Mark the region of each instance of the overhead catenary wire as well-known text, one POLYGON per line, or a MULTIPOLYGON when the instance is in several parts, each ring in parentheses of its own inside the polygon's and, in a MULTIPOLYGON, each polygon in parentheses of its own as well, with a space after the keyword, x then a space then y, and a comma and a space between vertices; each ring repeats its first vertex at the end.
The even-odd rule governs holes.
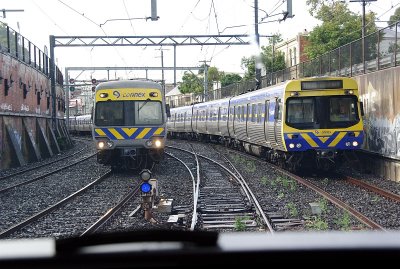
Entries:
MULTIPOLYGON (((60 0, 57 0, 61 3, 76 13, 82 16, 86 19, 100 28, 101 30, 109 40, 111 44, 111 41, 108 35, 102 27, 94 21, 86 16, 85 15, 84 13, 81 13, 72 7, 60 0)), ((120 53, 118 49, 114 46, 112 46, 126 66, 128 66, 124 58, 120 53)), ((127 72, 128 71, 125 71, 126 75, 128 75, 127 72)))

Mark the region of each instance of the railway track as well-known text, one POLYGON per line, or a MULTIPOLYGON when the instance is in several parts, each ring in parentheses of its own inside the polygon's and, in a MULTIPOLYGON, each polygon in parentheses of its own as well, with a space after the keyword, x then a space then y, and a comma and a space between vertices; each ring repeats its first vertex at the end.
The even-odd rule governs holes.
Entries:
POLYGON ((22 229, 27 226, 32 224, 45 216, 58 209, 65 204, 80 195, 87 190, 97 184, 104 179, 111 175, 111 169, 84 187, 75 192, 63 199, 49 206, 45 209, 14 225, 0 232, 0 238, 4 238, 22 229))
MULTIPOLYGON (((333 204, 345 211, 359 221, 368 229, 380 230, 393 229, 390 225, 385 225, 379 224, 384 221, 385 212, 381 212, 383 207, 375 209, 382 216, 377 218, 374 208, 369 206, 367 207, 362 206, 358 203, 350 203, 348 198, 352 196, 359 197, 363 197, 360 195, 355 195, 350 193, 354 190, 349 190, 348 184, 339 188, 343 191, 335 191, 333 189, 327 189, 324 185, 329 184, 342 185, 346 182, 351 182, 351 184, 356 184, 365 188, 369 185, 368 188, 377 190, 379 188, 370 184, 366 184, 359 180, 352 179, 342 180, 346 177, 340 176, 343 178, 338 180, 336 174, 332 174, 332 178, 326 178, 322 181, 320 177, 312 178, 304 178, 302 177, 275 166, 275 169, 279 170, 283 174, 295 180, 299 183, 313 190, 333 204), (362 213, 358 208, 364 208, 362 213)), ((244 153, 235 151, 235 154, 241 155, 256 161, 265 163, 258 158, 244 153)), ((398 196, 393 194, 386 191, 380 190, 377 194, 384 192, 386 197, 391 197, 396 200, 398 196)), ((394 202, 396 203, 385 207, 394 207, 400 209, 398 202, 394 202)), ((387 215, 394 215, 390 212, 386 211, 387 215)), ((375 198, 370 198, 368 199, 372 200, 375 198)), ((399 226, 395 226, 396 230, 399 226)), ((273 166, 272 164, 267 164, 273 166)))
MULTIPOLYGON (((244 185, 235 173, 218 162, 200 154, 180 148, 168 147, 171 149, 177 150, 195 156, 195 158, 200 157, 202 161, 196 161, 197 180, 194 188, 195 197, 194 198, 194 216, 192 219, 191 229, 218 230, 230 231, 239 230, 253 230, 266 229, 272 233, 274 232, 267 218, 266 223, 262 223, 259 218, 254 207, 255 202, 244 185), (200 182, 200 174, 204 175, 200 182)), ((194 160, 186 162, 193 164, 194 160)), ((172 153, 168 155, 175 157, 172 153)))

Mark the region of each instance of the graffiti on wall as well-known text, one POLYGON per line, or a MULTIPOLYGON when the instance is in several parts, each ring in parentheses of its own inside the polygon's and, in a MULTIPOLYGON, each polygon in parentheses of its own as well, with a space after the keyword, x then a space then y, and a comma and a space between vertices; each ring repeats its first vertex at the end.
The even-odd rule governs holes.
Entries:
POLYGON ((365 128, 367 137, 365 145, 366 149, 383 155, 389 157, 400 158, 400 115, 397 115, 393 121, 389 120, 385 118, 370 118, 365 120, 365 128))
POLYGON ((6 110, 11 111, 12 111, 12 104, 2 103, 0 106, 1 110, 6 111, 6 110))

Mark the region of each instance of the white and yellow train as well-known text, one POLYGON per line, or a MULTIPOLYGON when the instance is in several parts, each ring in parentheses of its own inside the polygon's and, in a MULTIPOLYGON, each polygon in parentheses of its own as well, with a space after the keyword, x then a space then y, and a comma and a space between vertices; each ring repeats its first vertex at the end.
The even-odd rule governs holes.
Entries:
POLYGON ((325 170, 329 170, 344 160, 345 154, 360 148, 363 144, 364 136, 362 116, 362 104, 359 100, 357 83, 354 79, 341 77, 320 77, 293 80, 233 97, 171 109, 171 116, 167 122, 169 136, 206 140, 214 140, 265 158, 291 170, 296 171, 303 167, 319 168, 325 170))

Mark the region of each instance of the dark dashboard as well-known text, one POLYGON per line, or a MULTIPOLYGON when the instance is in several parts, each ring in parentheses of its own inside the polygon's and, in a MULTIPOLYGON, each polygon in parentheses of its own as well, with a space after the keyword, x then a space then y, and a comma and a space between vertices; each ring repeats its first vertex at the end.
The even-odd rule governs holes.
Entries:
POLYGON ((352 261, 365 264, 398 262, 400 255, 400 232, 320 232, 296 233, 290 232, 270 234, 264 233, 230 233, 163 231, 141 231, 137 232, 118 234, 107 234, 55 240, 50 238, 33 239, 7 240, 0 241, 0 268, 154 268, 161 268, 224 267, 233 267, 278 265, 283 268, 291 264, 299 266, 315 267, 345 265, 352 261))

